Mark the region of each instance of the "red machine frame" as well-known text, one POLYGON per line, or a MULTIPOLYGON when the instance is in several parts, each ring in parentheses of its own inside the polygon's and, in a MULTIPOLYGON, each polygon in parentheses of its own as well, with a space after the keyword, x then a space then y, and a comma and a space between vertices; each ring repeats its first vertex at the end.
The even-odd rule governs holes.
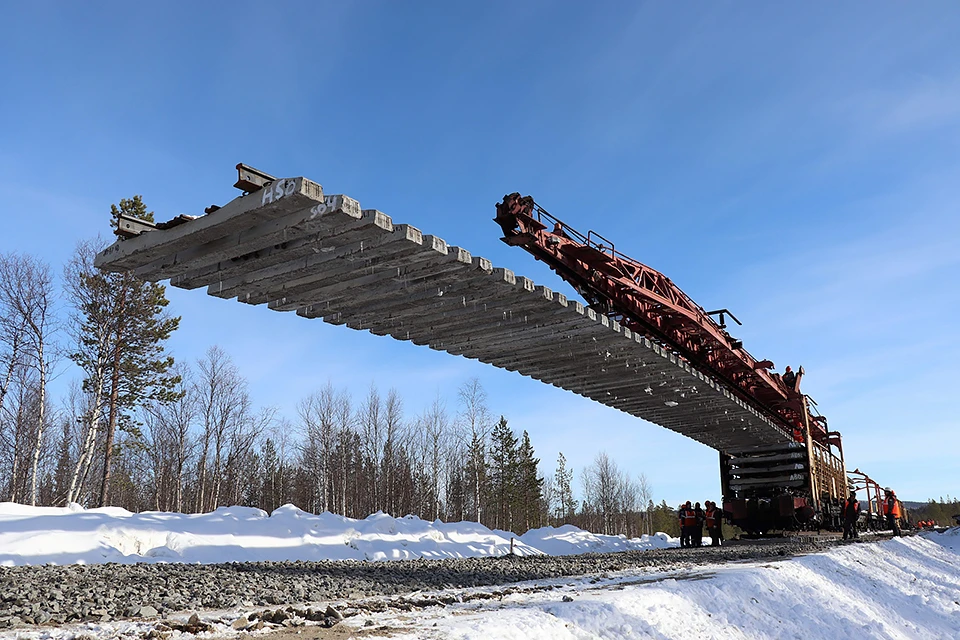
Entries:
POLYGON ((833 527, 838 523, 846 482, 840 433, 828 430, 826 418, 816 412, 813 401, 800 392, 802 367, 788 386, 781 375, 772 372, 773 362, 754 358, 726 329, 725 314, 740 323, 726 308, 708 313, 663 274, 617 251, 612 242, 592 231, 584 236, 547 212, 530 197, 512 193, 497 204, 495 220, 501 227, 505 244, 522 247, 572 285, 595 311, 670 349, 700 371, 717 379, 764 415, 806 449, 807 480, 801 491, 795 488, 794 480, 784 485, 774 476, 763 491, 729 492, 736 470, 721 451, 721 480, 725 496, 724 509, 732 523, 759 534, 778 529, 818 526, 833 527), (830 448, 837 447, 838 456, 830 448))
MULTIPOLYGON (((774 365, 770 360, 758 360, 743 348, 742 343, 727 332, 723 315, 733 315, 725 309, 707 313, 665 275, 617 251, 611 241, 592 231, 585 235, 569 227, 536 204, 532 197, 513 192, 497 205, 496 221, 503 231, 503 241, 512 246, 521 246, 574 286, 594 310, 651 339, 668 346, 700 370, 715 376, 790 432, 802 431, 806 421, 802 395, 798 391, 802 370, 791 387, 786 385, 780 375, 769 371, 774 365), (711 315, 720 315, 721 323, 716 322, 711 315)), ((827 444, 828 435, 824 418, 817 416, 810 419, 810 434, 814 440, 827 444)))

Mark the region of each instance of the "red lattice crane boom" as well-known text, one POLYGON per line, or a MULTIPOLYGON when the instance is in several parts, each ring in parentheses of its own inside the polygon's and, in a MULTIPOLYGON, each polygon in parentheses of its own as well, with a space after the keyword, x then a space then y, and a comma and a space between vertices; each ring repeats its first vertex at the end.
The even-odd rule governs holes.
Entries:
MULTIPOLYGON (((768 360, 758 360, 743 348, 742 343, 726 331, 724 314, 731 315, 726 309, 708 313, 663 274, 617 251, 612 242, 593 232, 583 235, 552 216, 535 203, 532 197, 514 193, 506 196, 497 206, 496 222, 502 227, 504 243, 521 247, 546 264, 580 293, 595 312, 604 314, 630 329, 668 346, 704 373, 720 380, 776 423, 797 434, 806 424, 803 395, 799 393, 800 374, 789 388, 780 375, 770 372, 774 364, 768 360), (720 315, 720 324, 710 316, 720 315)), ((820 416, 810 419, 810 437, 825 444, 828 437, 825 421, 820 416)))

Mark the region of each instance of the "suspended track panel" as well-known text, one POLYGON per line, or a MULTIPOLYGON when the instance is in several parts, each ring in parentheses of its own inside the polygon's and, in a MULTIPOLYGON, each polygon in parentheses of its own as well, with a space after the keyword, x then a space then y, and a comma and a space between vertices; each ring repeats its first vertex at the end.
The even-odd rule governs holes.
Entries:
POLYGON ((190 289, 206 286, 210 295, 251 304, 267 304, 270 308, 403 340, 508 369, 592 399, 677 432, 723 452, 791 441, 790 435, 727 390, 663 348, 554 291, 533 282, 408 225, 396 224, 382 212, 362 209, 357 201, 342 195, 324 196, 320 185, 302 177, 278 180, 256 192, 239 197, 212 213, 170 228, 150 231, 112 244, 97 257, 97 266, 112 272, 131 271, 149 281, 169 280, 172 286, 190 289))

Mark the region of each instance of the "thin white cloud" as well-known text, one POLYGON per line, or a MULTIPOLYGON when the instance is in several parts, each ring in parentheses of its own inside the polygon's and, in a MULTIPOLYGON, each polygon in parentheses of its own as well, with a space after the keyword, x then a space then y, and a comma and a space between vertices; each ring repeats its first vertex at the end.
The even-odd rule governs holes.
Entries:
POLYGON ((928 76, 912 76, 901 86, 866 91, 848 98, 839 106, 850 121, 861 129, 887 135, 902 134, 944 128, 960 133, 958 122, 960 118, 960 77, 934 79, 928 76))

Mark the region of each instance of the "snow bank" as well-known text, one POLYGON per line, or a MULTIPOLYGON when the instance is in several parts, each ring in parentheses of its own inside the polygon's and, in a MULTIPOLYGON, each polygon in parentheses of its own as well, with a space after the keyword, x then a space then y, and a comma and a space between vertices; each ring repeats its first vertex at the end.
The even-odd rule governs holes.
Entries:
POLYGON ((664 533, 658 533, 653 536, 644 535, 640 538, 630 539, 623 535, 616 536, 596 534, 585 531, 571 525, 564 525, 558 528, 548 527, 532 530, 520 537, 523 542, 549 555, 572 555, 593 552, 601 553, 634 550, 643 550, 679 546, 679 540, 664 533))
POLYGON ((510 552, 512 536, 517 555, 566 554, 673 546, 678 542, 662 534, 629 540, 621 536, 597 536, 570 526, 533 530, 519 537, 475 523, 427 522, 411 515, 399 519, 380 512, 358 521, 329 513, 309 514, 292 505, 284 505, 270 514, 257 508, 225 507, 203 514, 148 512, 136 514, 117 508, 85 509, 74 504, 62 508, 25 506, 13 503, 0 503, 0 565, 164 562, 213 563, 245 561, 389 560, 424 558, 431 559, 505 555, 510 552))
MULTIPOLYGON (((492 604, 465 604, 423 612, 414 623, 382 615, 373 621, 399 633, 390 633, 393 640, 424 638, 555 640, 590 638, 616 639, 639 638, 710 638, 714 639, 791 638, 806 640, 867 639, 939 639, 960 638, 960 527, 941 534, 933 533, 869 544, 847 545, 819 553, 774 563, 731 564, 658 574, 647 573, 623 574, 606 579, 587 578, 568 582, 561 591, 512 594, 492 604)), ((363 621, 348 620, 345 625, 361 625, 363 621)))
POLYGON ((960 526, 957 526, 940 533, 928 532, 920 535, 926 539, 935 542, 941 546, 960 554, 960 526))

